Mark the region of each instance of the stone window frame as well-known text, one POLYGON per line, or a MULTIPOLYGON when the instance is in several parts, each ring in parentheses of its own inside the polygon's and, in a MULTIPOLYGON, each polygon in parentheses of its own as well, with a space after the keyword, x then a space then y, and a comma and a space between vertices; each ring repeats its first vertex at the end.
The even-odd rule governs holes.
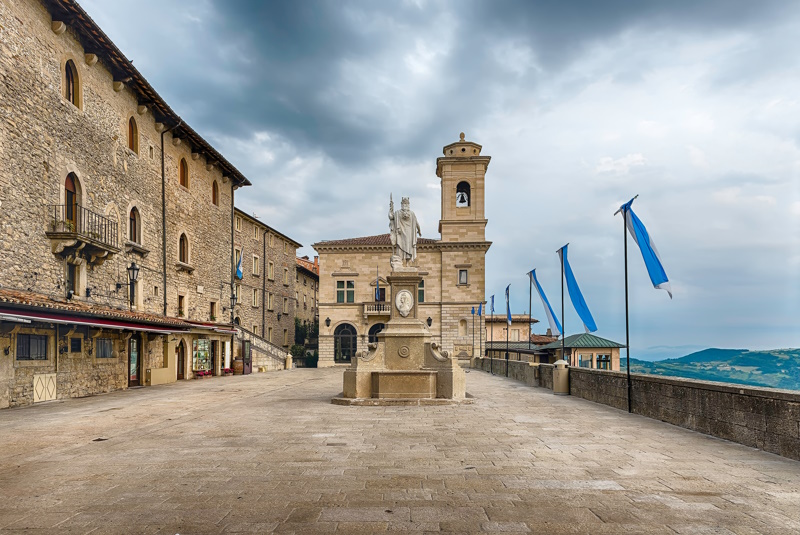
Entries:
POLYGON ((66 56, 62 58, 60 69, 61 83, 61 97, 67 102, 79 110, 83 111, 83 85, 80 71, 77 67, 78 62, 72 56, 66 56), (68 85, 70 81, 67 72, 69 68, 72 80, 72 99, 68 93, 68 85))
POLYGON ((191 265, 191 246, 186 232, 180 232, 178 240, 178 261, 183 264, 187 265, 191 265))
POLYGON ((424 303, 425 301, 425 283, 424 279, 423 279, 419 281, 417 293, 418 293, 417 298, 417 302, 420 303, 424 303))
POLYGON ((336 280, 336 304, 351 303, 355 303, 355 280, 336 280), (341 300, 339 299, 341 294, 341 300))
POLYGON ((267 308, 270 312, 274 310, 274 294, 272 293, 268 293, 267 296, 267 308))
POLYGON ((267 275, 269 280, 274 281, 274 262, 270 261, 268 263, 268 271, 267 275))
POLYGON ((142 221, 141 212, 135 204, 130 207, 128 213, 127 238, 132 243, 140 245, 143 243, 142 233, 142 221), (131 220, 135 220, 135 236, 131 236, 131 220))
POLYGON ((289 313, 289 298, 284 296, 283 301, 283 309, 282 307, 283 312, 281 312, 285 315, 289 313))
POLYGON ((97 336, 94 340, 93 358, 96 363, 109 363, 118 359, 118 353, 115 355, 114 343, 115 339, 108 336, 97 336), (100 345, 101 341, 104 343, 109 341, 110 348, 108 357, 100 357, 100 345))
POLYGON ((288 329, 283 329, 283 346, 285 347, 289 345, 288 329))
POLYGON ((133 115, 130 115, 127 124, 127 149, 138 157, 140 144, 139 143, 139 132, 138 125, 133 115))
POLYGON ((237 232, 241 232, 242 228, 242 219, 239 215, 235 216, 235 231, 237 232))
POLYGON ((289 286, 290 282, 289 275, 289 270, 288 268, 284 268, 284 272, 283 283, 285 286, 289 286))
POLYGON ((258 308, 259 306, 259 294, 260 290, 257 288, 252 288, 252 307, 254 308, 258 308))
POLYGON ((260 257, 257 255, 253 254, 252 257, 252 275, 255 276, 260 276, 260 257))
POLYGON ((258 325, 254 324, 252 327, 252 332, 257 336, 259 335, 258 330, 258 325))
POLYGON ((253 230, 254 230, 254 234, 253 239, 258 240, 259 238, 259 227, 254 225, 253 230))
POLYGON ((187 160, 183 157, 181 157, 179 163, 178 169, 179 179, 179 185, 184 188, 188 190, 191 184, 189 166, 187 160))
POLYGON ((288 253, 288 241, 285 241, 283 242, 284 246, 284 254, 287 255, 288 253))
POLYGON ((463 268, 458 270, 458 274, 457 285, 460 286, 469 286, 469 280, 468 269, 463 269, 463 268))
POLYGON ((76 356, 80 357, 83 353, 85 348, 83 335, 80 333, 74 333, 69 336, 68 346, 68 353, 71 357, 76 356), (78 350, 75 350, 75 345, 78 345, 78 350), (77 344, 74 343, 77 342, 77 344))
POLYGON ((13 337, 13 364, 14 368, 27 367, 53 367, 57 350, 55 331, 54 329, 33 328, 19 328, 13 337), (27 360, 29 359, 19 360, 17 357, 18 352, 17 347, 19 335, 26 335, 47 336, 47 358, 40 360, 27 360))
POLYGON ((217 317, 217 301, 213 300, 209 302, 209 317, 210 321, 216 321, 217 317))
POLYGON ((269 246, 270 248, 274 248, 274 234, 270 233, 269 236, 269 246))
POLYGON ((215 206, 219 206, 219 188, 217 180, 213 180, 212 185, 212 204, 215 206))
POLYGON ((267 333, 266 340, 271 343, 272 343, 272 337, 273 329, 272 327, 268 327, 268 331, 267 333))

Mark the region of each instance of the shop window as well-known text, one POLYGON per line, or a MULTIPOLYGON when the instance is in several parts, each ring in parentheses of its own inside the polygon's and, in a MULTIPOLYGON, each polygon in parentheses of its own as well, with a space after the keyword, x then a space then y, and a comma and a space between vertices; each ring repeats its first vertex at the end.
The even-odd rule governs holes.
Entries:
POLYGON ((17 334, 16 360, 48 360, 48 355, 47 347, 48 345, 48 339, 47 335, 17 334))
POLYGON ((112 353, 113 347, 111 338, 97 338, 95 341, 95 358, 100 359, 108 359, 112 358, 112 353))
POLYGON ((179 260, 181 263, 188 264, 189 262, 189 249, 188 240, 185 234, 181 233, 179 240, 179 260))
POLYGON ((219 188, 218 184, 216 180, 214 180, 212 184, 212 202, 215 206, 219 206, 219 188))
POLYGON ((130 212, 129 217, 129 241, 139 244, 141 243, 141 224, 139 210, 135 207, 133 207, 130 212))
POLYGON ((458 183, 456 191, 456 207, 470 207, 470 185, 467 181, 463 181, 458 183))
POLYGON ((354 303, 354 281, 337 281, 337 288, 336 303, 354 303))
POLYGON ((467 285, 468 283, 468 271, 465 269, 461 269, 459 270, 458 283, 460 285, 467 285))
POLYGON ((70 337, 70 353, 82 353, 82 338, 78 337, 70 337))
POLYGON ((128 123, 128 148, 132 151, 137 154, 139 153, 138 127, 134 117, 130 117, 128 123))
POLYGON ((72 60, 68 60, 65 65, 64 72, 64 98, 76 107, 80 109, 80 101, 79 97, 80 89, 80 82, 77 68, 72 60))
POLYGON ((179 182, 182 187, 189 188, 189 174, 188 165, 185 159, 181 158, 179 165, 179 182))
POLYGON ((418 303, 424 303, 425 301, 425 291, 424 280, 419 281, 418 290, 418 300, 417 298, 418 303))

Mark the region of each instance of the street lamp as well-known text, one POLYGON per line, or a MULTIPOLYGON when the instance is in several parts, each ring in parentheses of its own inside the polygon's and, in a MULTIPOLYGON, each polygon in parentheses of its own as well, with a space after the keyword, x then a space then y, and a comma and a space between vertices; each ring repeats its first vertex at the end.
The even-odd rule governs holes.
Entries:
POLYGON ((433 321, 431 317, 428 317, 426 321, 428 327, 431 327, 433 321))
POLYGON ((235 309, 237 298, 235 291, 231 294, 230 298, 231 310, 231 324, 234 324, 235 309))
POLYGON ((131 309, 135 301, 135 284, 138 279, 140 269, 138 265, 133 261, 127 269, 130 291, 130 300, 129 304, 131 309))
POLYGON ((331 320, 328 316, 325 320, 325 323, 326 327, 329 327, 331 323, 331 320))

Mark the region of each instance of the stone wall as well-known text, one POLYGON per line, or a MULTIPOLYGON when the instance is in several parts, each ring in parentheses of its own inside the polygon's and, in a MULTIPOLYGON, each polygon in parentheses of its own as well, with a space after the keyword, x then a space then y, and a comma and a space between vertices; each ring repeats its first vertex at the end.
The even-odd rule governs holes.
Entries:
MULTIPOLYGON (((678 378, 631 374, 632 412, 683 427, 795 459, 800 460, 800 392, 691 380, 678 378)), ((627 411, 627 393, 625 373, 575 368, 570 368, 570 394, 627 411)))
POLYGON ((248 340, 251 342, 252 358, 252 372, 258 372, 262 368, 268 371, 275 371, 285 369, 286 358, 289 353, 284 349, 276 345, 270 343, 264 339, 246 330, 238 328, 238 343, 244 340, 248 340))

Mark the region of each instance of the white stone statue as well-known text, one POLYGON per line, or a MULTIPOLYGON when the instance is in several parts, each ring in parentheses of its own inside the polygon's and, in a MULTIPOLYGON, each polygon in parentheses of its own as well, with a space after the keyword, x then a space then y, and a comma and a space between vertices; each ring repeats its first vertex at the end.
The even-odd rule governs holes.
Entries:
POLYGON ((395 269, 399 266, 407 266, 411 263, 416 263, 417 235, 421 236, 421 231, 416 216, 409 206, 410 205, 409 198, 403 197, 401 203, 401 209, 395 212, 392 198, 390 193, 389 217, 390 229, 390 239, 393 247, 392 268, 395 269))

